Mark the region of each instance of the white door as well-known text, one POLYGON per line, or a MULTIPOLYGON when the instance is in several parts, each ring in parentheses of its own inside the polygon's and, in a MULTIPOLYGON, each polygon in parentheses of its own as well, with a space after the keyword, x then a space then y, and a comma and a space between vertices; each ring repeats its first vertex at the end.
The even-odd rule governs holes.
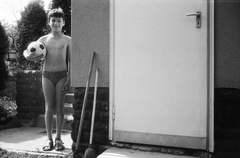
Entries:
POLYGON ((179 147, 201 149, 207 149, 208 129, 208 82, 207 21, 207 0, 113 0, 112 17, 112 47, 113 45, 111 61, 112 75, 111 81, 112 89, 112 101, 111 105, 113 114, 111 122, 112 132, 112 139, 115 141, 145 144, 170 146, 179 147), (196 13, 201 11, 200 22, 200 28, 196 28, 198 17, 194 15, 190 16, 185 15, 189 13, 196 13))

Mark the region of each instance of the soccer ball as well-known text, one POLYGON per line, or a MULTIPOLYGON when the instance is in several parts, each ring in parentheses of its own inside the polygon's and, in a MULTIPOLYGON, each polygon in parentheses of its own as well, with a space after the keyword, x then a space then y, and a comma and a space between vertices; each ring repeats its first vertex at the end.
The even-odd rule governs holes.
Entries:
POLYGON ((38 41, 33 41, 35 42, 31 42, 28 46, 26 51, 24 51, 24 54, 23 54, 26 59, 28 59, 29 56, 32 56, 37 57, 41 55, 43 55, 43 59, 46 55, 46 48, 43 43, 42 43, 38 41))

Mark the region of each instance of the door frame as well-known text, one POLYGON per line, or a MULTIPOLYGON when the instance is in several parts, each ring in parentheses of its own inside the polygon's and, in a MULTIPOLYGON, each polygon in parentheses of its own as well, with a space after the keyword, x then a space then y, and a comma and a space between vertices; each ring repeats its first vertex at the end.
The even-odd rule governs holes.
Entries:
MULTIPOLYGON (((208 94, 207 121, 206 126, 207 124, 207 151, 212 152, 214 152, 214 5, 215 1, 213 0, 207 0, 208 23, 207 26, 208 26, 207 30, 208 36, 207 34, 208 41, 207 45, 208 61, 208 94)), ((114 0, 109 0, 110 8, 110 28, 110 36, 109 40, 110 45, 109 58, 110 65, 109 66, 110 71, 109 76, 110 80, 109 81, 110 94, 109 101, 110 102, 109 107, 109 139, 113 141, 114 125, 114 118, 115 114, 114 103, 114 63, 114 52, 115 48, 114 43, 114 14, 115 16, 114 7, 114 0)))
POLYGON ((208 0, 208 31, 207 29, 208 35, 208 44, 207 42, 208 49, 207 47, 208 53, 208 104, 207 113, 208 111, 207 117, 208 115, 207 122, 207 150, 210 152, 214 152, 214 8, 215 0, 208 0))

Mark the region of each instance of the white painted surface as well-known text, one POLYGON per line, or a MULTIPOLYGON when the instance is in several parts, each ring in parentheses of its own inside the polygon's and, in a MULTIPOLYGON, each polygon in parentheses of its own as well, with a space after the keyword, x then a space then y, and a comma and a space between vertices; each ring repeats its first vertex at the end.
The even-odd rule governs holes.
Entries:
POLYGON ((154 152, 147 152, 135 150, 129 149, 112 148, 108 149, 96 158, 192 158, 194 157, 185 156, 181 156, 165 154, 154 152))
POLYGON ((113 90, 112 93, 112 105, 115 110, 115 121, 113 122, 113 130, 120 130, 134 132, 187 136, 194 137, 207 137, 207 116, 208 90, 207 86, 208 80, 207 35, 207 2, 203 0, 170 0, 130 0, 114 0, 113 23, 113 51, 111 60, 113 70, 112 79, 113 90), (198 11, 202 11, 202 28, 196 29, 196 17, 186 17, 186 13, 195 13, 198 11))

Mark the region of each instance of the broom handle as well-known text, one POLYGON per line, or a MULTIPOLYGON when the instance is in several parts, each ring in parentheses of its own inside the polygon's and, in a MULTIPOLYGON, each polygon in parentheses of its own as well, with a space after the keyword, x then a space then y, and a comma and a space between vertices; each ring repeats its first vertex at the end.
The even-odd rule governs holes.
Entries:
POLYGON ((91 77, 93 63, 95 54, 95 52, 92 53, 92 54, 90 66, 88 74, 88 78, 87 80, 85 92, 83 104, 81 114, 80 123, 78 131, 76 146, 76 150, 80 149, 79 148, 80 141, 82 129, 83 125, 84 119, 85 110, 87 101, 88 93, 89 86, 91 77))
POLYGON ((96 68, 95 81, 94 96, 93 107, 92 114, 91 127, 90 136, 90 140, 89 144, 92 144, 93 136, 94 124, 95 116, 96 104, 97 92, 98 80, 98 76, 99 70, 97 69, 96 68))

